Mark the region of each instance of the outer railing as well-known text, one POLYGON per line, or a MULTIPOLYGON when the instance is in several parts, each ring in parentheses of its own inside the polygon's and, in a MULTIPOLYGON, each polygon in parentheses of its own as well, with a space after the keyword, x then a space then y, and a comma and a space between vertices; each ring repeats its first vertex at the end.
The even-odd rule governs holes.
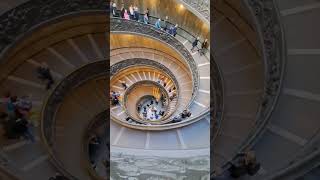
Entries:
POLYGON ((194 82, 193 91, 194 94, 192 100, 193 101, 195 97, 195 93, 198 91, 199 87, 199 75, 198 71, 197 66, 192 56, 182 43, 181 43, 176 39, 168 33, 158 29, 151 25, 144 24, 140 22, 118 18, 111 18, 110 27, 111 25, 110 30, 111 32, 120 33, 124 32, 125 33, 141 34, 141 35, 150 37, 151 38, 156 39, 166 44, 176 50, 177 53, 181 55, 181 56, 187 63, 192 73, 192 81, 194 82))
MULTIPOLYGON (((186 5, 190 7, 193 9, 203 17, 206 21, 208 24, 210 21, 210 0, 179 0, 181 1, 186 5)), ((211 2, 214 3, 214 2, 215 1, 211 2)))
MULTIPOLYGON (((246 149, 251 149, 259 139, 265 131, 270 118, 273 111, 277 103, 281 90, 282 83, 285 70, 286 54, 285 38, 282 26, 280 22, 280 18, 279 11, 274 0, 246 0, 245 2, 253 17, 256 28, 260 42, 263 56, 264 68, 265 75, 264 92, 258 112, 256 116, 256 122, 254 126, 244 142, 240 147, 238 152, 244 151, 246 149)), ((223 168, 227 169, 227 164, 223 168)))
MULTIPOLYGON (((67 15, 80 14, 85 12, 92 13, 100 13, 105 11, 109 5, 106 0, 84 1, 74 1, 57 0, 53 1, 28 1, 4 13, 0 17, 0 63, 5 63, 8 55, 17 42, 26 36, 35 29, 39 27, 39 24, 44 24, 62 16, 67 15)), ((74 179, 74 177, 64 170, 64 168, 58 163, 53 163, 60 171, 71 179, 74 179)), ((51 151, 49 146, 47 146, 48 152, 52 155, 51 151)), ((53 161, 56 159, 52 156, 53 161)), ((5 165, 8 170, 9 166, 5 165)))
MULTIPOLYGON (((174 75, 168 68, 161 64, 155 61, 146 59, 136 58, 132 58, 134 59, 129 59, 113 64, 110 68, 110 74, 111 80, 117 73, 129 68, 140 66, 147 66, 152 67, 158 69, 162 71, 167 75, 169 76, 175 86, 178 93, 177 92, 177 97, 179 97, 180 92, 180 88, 177 80, 174 75)), ((134 121, 143 123, 141 120, 135 119, 132 117, 131 117, 134 121)), ((114 116, 114 120, 117 122, 122 121, 115 117, 114 116)), ((133 86, 131 86, 126 90, 125 94, 127 94, 127 91, 133 86)), ((124 106, 126 103, 126 97, 125 95, 124 102, 124 106)), ((163 122, 167 122, 167 120, 166 119, 162 119, 163 122)), ((178 108, 179 104, 179 102, 177 105, 178 108)))
MULTIPOLYGON (((133 84, 125 91, 124 98, 124 106, 127 107, 128 104, 129 104, 128 100, 128 96, 134 89, 140 85, 147 84, 151 84, 154 86, 159 88, 161 92, 164 92, 166 98, 169 102, 169 95, 167 91, 163 86, 156 82, 151 80, 141 80, 143 81, 139 81, 133 84)), ((151 126, 153 124, 162 124, 168 121, 166 118, 166 116, 170 116, 174 111, 170 112, 170 113, 167 111, 170 103, 170 101, 167 106, 165 108, 166 114, 162 117, 164 118, 159 119, 159 121, 152 123, 150 122, 151 126)), ((149 123, 142 118, 138 119, 131 118, 135 121, 145 124, 149 123)), ((126 109, 127 114, 130 115, 127 109, 129 108, 126 108, 126 109)), ((134 105, 136 108, 138 104, 134 104, 134 105)), ((138 113, 137 111, 134 112, 138 113)))
POLYGON ((262 45, 263 58, 264 62, 265 80, 265 87, 263 96, 259 110, 257 116, 257 120, 255 126, 252 131, 248 137, 247 141, 243 144, 241 149, 250 148, 256 143, 259 138, 263 133, 267 124, 276 105, 280 94, 285 68, 286 55, 285 38, 282 26, 280 22, 280 18, 279 11, 276 5, 273 0, 267 0, 263 1, 257 0, 247 0, 246 3, 255 19, 257 30, 260 38, 260 42, 262 45))
MULTIPOLYGON (((86 164, 90 175, 91 175, 93 179, 98 180, 105 180, 109 178, 110 177, 103 177, 96 172, 93 168, 90 162, 89 151, 90 135, 96 132, 94 131, 98 128, 104 127, 105 129, 105 131, 109 131, 109 127, 108 126, 109 122, 107 121, 109 112, 108 114, 107 110, 106 110, 97 115, 88 125, 87 131, 85 133, 83 137, 83 147, 84 155, 86 156, 85 161, 84 163, 86 164)), ((100 144, 104 145, 104 143, 108 144, 108 142, 103 142, 100 144)), ((109 151, 111 150, 109 149, 108 149, 109 151)), ((108 171, 107 168, 106 171, 108 171)), ((109 147, 104 147, 107 148, 109 147)))
MULTIPOLYGON (((20 5, 13 9, 8 11, 0 16, 0 52, 2 58, 6 51, 12 47, 17 40, 25 35, 30 31, 35 28, 40 24, 44 23, 61 16, 86 12, 105 12, 109 5, 105 0, 76 1, 75 1, 56 0, 52 1, 28 1, 20 5)), ((1 59, 1 63, 2 61, 5 59, 1 59)))
POLYGON ((56 152, 57 154, 55 143, 55 135, 56 131, 55 118, 56 112, 59 107, 63 101, 64 98, 68 93, 72 89, 90 79, 101 76, 107 76, 106 65, 106 61, 97 61, 99 62, 94 62, 83 66, 79 68, 70 74, 63 80, 56 85, 53 89, 52 93, 48 95, 44 104, 41 115, 41 133, 43 142, 46 146, 47 150, 51 157, 53 163, 57 169, 70 179, 76 180, 77 178, 71 174, 64 168, 63 164, 60 160, 56 158, 56 152))

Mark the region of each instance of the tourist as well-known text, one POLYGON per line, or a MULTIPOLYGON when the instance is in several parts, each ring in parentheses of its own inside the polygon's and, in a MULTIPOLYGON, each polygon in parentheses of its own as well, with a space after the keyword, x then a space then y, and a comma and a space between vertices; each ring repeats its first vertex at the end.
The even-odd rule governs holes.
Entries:
POLYGON ((123 18, 124 18, 125 10, 124 6, 122 4, 121 12, 120 13, 120 17, 123 18))
POLYGON ((232 165, 231 166, 228 170, 229 173, 232 178, 237 178, 242 177, 248 174, 248 175, 252 176, 256 174, 259 170, 260 168, 260 164, 257 162, 255 154, 253 151, 248 151, 246 152, 240 153, 236 156, 234 161, 228 163, 232 165))
POLYGON ((134 17, 136 21, 139 21, 140 17, 140 15, 139 10, 137 6, 135 6, 134 9, 134 16, 136 17, 134 17))
POLYGON ((47 81, 46 89, 49 90, 54 82, 53 78, 51 74, 51 72, 49 68, 46 64, 42 63, 44 64, 42 64, 37 68, 38 78, 42 80, 43 81, 47 81))
POLYGON ((129 20, 130 20, 129 14, 128 13, 126 9, 125 8, 124 15, 124 19, 129 20))
POLYGON ((112 3, 112 10, 111 8, 113 17, 116 17, 117 13, 116 15, 117 11, 116 3, 112 3))
POLYGON ((191 53, 192 52, 193 52, 195 47, 197 47, 198 43, 200 38, 198 36, 192 43, 191 53))
POLYGON ((168 29, 169 22, 168 21, 168 16, 166 16, 163 22, 163 26, 162 26, 164 31, 167 31, 168 29))
POLYGON ((129 10, 129 16, 131 20, 132 20, 136 19, 133 17, 135 17, 133 5, 130 5, 129 10))
POLYGON ((8 93, 5 98, 5 103, 4 101, 6 108, 5 106, 6 110, 7 115, 8 113, 9 118, 10 118, 14 117, 15 113, 16 103, 17 105, 17 98, 18 100, 17 96, 11 96, 10 93, 8 93))
POLYGON ((161 24, 161 19, 158 19, 155 24, 155 28, 160 29, 161 29, 161 27, 160 22, 161 24))
POLYGON ((137 107, 138 112, 142 111, 141 110, 142 105, 140 103, 137 107))
POLYGON ((149 18, 147 12, 148 11, 146 11, 143 18, 144 24, 148 24, 149 18))
POLYGON ((208 39, 205 39, 203 43, 202 41, 201 48, 199 51, 200 56, 205 55, 208 48, 208 39))
POLYGON ((127 83, 126 85, 125 81, 121 81, 121 84, 125 91, 127 88, 127 83))
POLYGON ((150 16, 149 12, 149 9, 147 7, 145 14, 146 14, 148 18, 148 20, 150 16))
POLYGON ((187 110, 183 110, 183 112, 179 115, 181 115, 181 119, 182 117, 183 119, 191 116, 191 112, 190 111, 186 109, 187 110))
POLYGON ((169 29, 169 34, 170 34, 175 37, 177 33, 178 24, 174 25, 176 26, 171 26, 169 29))
POLYGON ((182 120, 180 116, 177 116, 173 117, 173 118, 171 122, 174 123, 181 122, 182 120))
POLYGON ((174 91, 171 96, 169 98, 170 102, 171 101, 176 98, 177 95, 174 91))
POLYGON ((163 82, 163 87, 166 87, 167 83, 165 82, 163 82))

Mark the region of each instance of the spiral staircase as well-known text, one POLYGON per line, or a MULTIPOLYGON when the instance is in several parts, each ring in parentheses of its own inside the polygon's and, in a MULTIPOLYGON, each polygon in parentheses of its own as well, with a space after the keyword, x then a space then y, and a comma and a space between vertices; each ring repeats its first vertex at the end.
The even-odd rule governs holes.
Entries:
MULTIPOLYGON (((1 137, 0 179, 47 179, 58 171, 71 179, 106 179, 107 175, 102 164, 108 142, 111 150, 111 178, 116 179, 140 178, 145 179, 150 176, 172 179, 208 179, 209 167, 209 154, 211 150, 211 177, 218 176, 228 168, 227 162, 233 159, 237 153, 247 149, 254 150, 262 167, 257 175, 243 179, 319 179, 319 160, 318 85, 314 81, 318 74, 319 39, 316 32, 320 30, 316 21, 319 16, 319 0, 302 1, 298 0, 251 0, 235 1, 219 0, 212 2, 205 0, 196 1, 186 0, 178 0, 173 2, 183 4, 188 11, 184 17, 192 16, 208 25, 211 18, 211 52, 204 56, 190 51, 192 42, 199 32, 190 25, 182 25, 175 38, 150 25, 114 18, 110 19, 110 53, 105 41, 106 27, 105 10, 109 4, 102 0, 86 2, 78 1, 31 2, 16 0, 1 2, 0 31, 1 64, 0 69, 0 93, 10 92, 20 97, 28 95, 33 103, 33 114, 38 115, 33 121, 36 143, 31 143, 25 140, 11 140, 1 137), (159 122, 147 122, 134 115, 138 98, 153 93, 133 88, 144 83, 152 84, 170 96, 169 89, 176 87, 177 97, 168 104, 166 115, 159 122), (103 118, 107 111, 105 87, 109 84, 106 74, 106 67, 110 66, 110 90, 119 92, 123 98, 119 106, 110 106, 110 127, 110 143, 105 137, 104 125, 103 118), (96 158, 97 168, 93 169, 89 159, 87 149, 89 136, 92 131, 102 137, 105 146, 96 158), (36 77, 35 68, 42 64, 49 65, 56 83, 50 91, 45 90, 45 84, 36 77), (171 118, 179 115, 186 107, 192 113, 191 117, 179 122, 173 122, 171 118), (165 77, 166 87, 158 84, 159 77, 165 77), (121 84, 124 80, 129 88, 125 90, 121 84), (127 121, 129 115, 134 121, 127 121)), ((149 19, 153 23, 156 18, 149 19)))

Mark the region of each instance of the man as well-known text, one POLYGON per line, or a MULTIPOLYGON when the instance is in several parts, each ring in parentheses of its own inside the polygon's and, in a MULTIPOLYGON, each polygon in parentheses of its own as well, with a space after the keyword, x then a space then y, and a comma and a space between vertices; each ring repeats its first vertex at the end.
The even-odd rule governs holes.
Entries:
POLYGON ((175 37, 177 33, 178 24, 174 25, 176 26, 171 26, 169 30, 169 34, 170 34, 175 37))
POLYGON ((160 26, 161 20, 162 19, 158 19, 155 24, 155 26, 157 29, 161 29, 161 24, 160 26))
POLYGON ((193 41, 192 45, 191 52, 193 52, 195 47, 197 46, 200 38, 198 37, 193 41))
POLYGON ((49 90, 54 82, 53 78, 51 74, 51 72, 49 68, 46 64, 43 63, 42 65, 37 68, 38 78, 44 81, 47 81, 46 89, 49 90))
POLYGON ((208 39, 205 39, 203 43, 201 45, 201 49, 199 51, 200 56, 205 55, 206 52, 208 48, 208 39))

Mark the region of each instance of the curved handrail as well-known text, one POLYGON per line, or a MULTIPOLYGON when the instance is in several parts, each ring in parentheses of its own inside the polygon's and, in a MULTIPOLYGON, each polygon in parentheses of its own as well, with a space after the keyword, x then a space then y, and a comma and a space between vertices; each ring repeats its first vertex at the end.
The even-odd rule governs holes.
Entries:
MULTIPOLYGON (((133 84, 128 88, 124 95, 124 105, 126 106, 128 103, 128 96, 131 92, 135 88, 141 84, 153 84, 155 86, 160 88, 161 90, 161 91, 165 92, 166 99, 169 99, 169 95, 165 88, 161 85, 156 82, 149 80, 142 80, 144 81, 140 81, 133 84)), ((141 123, 149 123, 147 122, 142 119, 136 119, 131 117, 133 116, 129 116, 135 121, 137 121, 141 123)), ((167 119, 163 118, 161 119, 159 119, 159 121, 161 120, 162 123, 166 122, 165 120, 167 119)), ((127 107, 126 109, 127 115, 129 115, 128 110, 127 112, 127 107)), ((169 115, 173 113, 174 111, 169 114, 169 115)), ((136 105, 135 107, 137 107, 136 105)), ((164 115, 163 117, 165 117, 164 115)))
MULTIPOLYGON (((157 52, 152 52, 156 55, 163 56, 163 55, 167 56, 171 59, 176 61, 182 63, 183 67, 180 66, 181 69, 182 67, 185 71, 189 71, 188 70, 185 66, 185 64, 176 58, 169 54, 161 50, 153 48, 140 46, 131 47, 125 46, 123 47, 122 47, 111 49, 111 53, 113 51, 124 49, 135 49, 140 52, 143 52, 144 49, 149 50, 155 51, 157 52)), ((109 56, 111 57, 119 55, 126 53, 127 53, 129 52, 125 52, 123 53, 119 53, 111 55, 109 56)))
POLYGON ((70 173, 63 167, 62 162, 55 157, 56 151, 54 145, 54 140, 56 128, 55 125, 55 116, 56 110, 59 106, 67 92, 71 88, 84 82, 96 76, 102 75, 106 76, 108 74, 105 70, 105 61, 101 61, 93 62, 86 64, 70 73, 66 78, 55 85, 51 92, 47 96, 42 109, 41 114, 41 120, 40 124, 41 128, 41 137, 44 144, 50 156, 54 166, 67 177, 72 180, 78 179, 70 173))
POLYGON ((278 101, 280 94, 283 82, 286 63, 286 51, 285 38, 282 26, 280 22, 280 16, 279 11, 276 4, 271 0, 266 1, 262 2, 255 0, 251 0, 247 5, 255 19, 256 26, 260 36, 260 40, 262 44, 263 54, 264 54, 263 58, 265 65, 265 87, 261 105, 257 114, 257 121, 254 130, 250 133, 249 137, 245 143, 241 147, 241 151, 248 148, 252 148, 256 141, 261 136, 265 129, 265 127, 269 120, 278 101), (261 11, 256 11, 259 9, 261 11))
MULTIPOLYGON (((159 69, 171 79, 175 86, 177 90, 177 95, 178 97, 180 93, 180 89, 179 84, 173 73, 168 68, 161 64, 153 60, 148 59, 136 58, 130 58, 132 59, 127 59, 117 63, 113 64, 110 69, 110 81, 112 81, 114 75, 119 72, 124 70, 127 69, 141 65, 154 68, 157 69, 159 69)), ((186 108, 190 106, 191 103, 189 103, 186 107, 186 108)), ((178 104, 179 106, 179 101, 178 104)), ((178 105, 176 108, 177 109, 178 105)))
MULTIPOLYGON (((203 113, 197 116, 197 117, 201 117, 201 118, 197 119, 198 118, 190 118, 182 122, 174 123, 175 124, 156 125, 151 125, 153 126, 147 125, 137 125, 129 124, 126 122, 122 121, 117 118, 113 116, 111 116, 113 120, 123 125, 125 124, 126 127, 134 128, 139 129, 158 130, 163 130, 168 129, 181 127, 192 123, 198 120, 200 120, 202 117, 203 116, 209 114, 209 108, 207 108, 203 113), (145 127, 148 126, 147 128, 145 127)), ((119 62, 111 66, 110 71, 110 75, 111 77, 119 71, 123 69, 123 68, 127 68, 131 65, 144 64, 143 61, 144 63, 143 59, 135 58, 136 59, 131 59, 119 62), (129 62, 124 62, 127 61, 129 62)), ((138 121, 138 122, 140 121, 136 120, 134 121, 138 121)), ((151 62, 149 59, 148 62, 150 61, 151 62)), ((179 88, 178 85, 177 88, 179 88)), ((156 63, 158 62, 153 62, 156 63)))
MULTIPOLYGON (((252 130, 244 141, 241 145, 238 151, 233 154, 236 154, 242 152, 247 149, 251 149, 258 140, 262 135, 269 120, 278 101, 282 86, 283 82, 286 63, 286 51, 285 38, 281 22, 280 21, 280 16, 278 8, 275 2, 272 0, 261 1, 257 0, 251 0, 249 1, 245 1, 247 6, 253 17, 259 37, 260 42, 262 49, 265 76, 264 87, 264 92, 259 109, 256 115, 257 120, 252 130)), ((225 169, 228 167, 226 163, 222 168, 225 169)), ((235 155, 229 160, 231 161, 234 159, 235 155)))
POLYGON ((206 20, 206 23, 209 23, 210 21, 210 0, 196 0, 198 1, 190 0, 179 0, 181 1, 186 5, 193 9, 201 16, 206 20))
MULTIPOLYGON (((172 48, 176 50, 177 54, 181 54, 179 55, 185 59, 192 73, 192 80, 194 83, 193 91, 194 93, 198 91, 199 87, 199 75, 198 71, 197 66, 192 56, 182 43, 181 43, 176 39, 172 36, 165 32, 156 28, 153 26, 141 23, 136 21, 123 19, 121 18, 111 18, 110 22, 111 28, 110 26, 110 31, 116 33, 123 33, 121 32, 136 34, 140 34, 157 40, 166 44, 172 48)), ((195 94, 192 99, 192 101, 194 100, 195 96, 195 94)))
POLYGON ((88 123, 87 130, 84 134, 83 139, 83 151, 86 157, 84 158, 86 159, 84 163, 86 164, 90 175, 91 175, 91 177, 97 180, 107 180, 105 178, 98 175, 98 174, 93 168, 90 162, 89 152, 89 148, 90 138, 91 131, 95 129, 98 125, 100 128, 101 124, 103 127, 105 124, 106 128, 105 128, 107 131, 107 118, 108 110, 107 110, 100 113, 88 123))
MULTIPOLYGON (((177 31, 177 35, 178 35, 183 38, 187 40, 188 42, 192 43, 198 36, 195 35, 190 32, 179 26, 178 25, 177 31)), ((148 25, 152 25, 156 23, 156 21, 160 18, 155 16, 149 15, 148 20, 148 25)), ((204 38, 202 37, 200 37, 199 43, 197 47, 199 48, 201 47, 200 43, 204 41, 204 38)), ((175 24, 169 21, 165 21, 171 26, 175 26, 175 24)), ((144 14, 143 13, 139 13, 140 17, 143 17, 144 14)), ((119 14, 122 12, 119 10, 117 10, 117 13, 119 14)), ((118 18, 116 17, 110 17, 113 18, 118 18)), ((208 49, 209 51, 211 50, 209 49, 208 49)), ((140 23, 140 20, 139 21, 140 23)))

